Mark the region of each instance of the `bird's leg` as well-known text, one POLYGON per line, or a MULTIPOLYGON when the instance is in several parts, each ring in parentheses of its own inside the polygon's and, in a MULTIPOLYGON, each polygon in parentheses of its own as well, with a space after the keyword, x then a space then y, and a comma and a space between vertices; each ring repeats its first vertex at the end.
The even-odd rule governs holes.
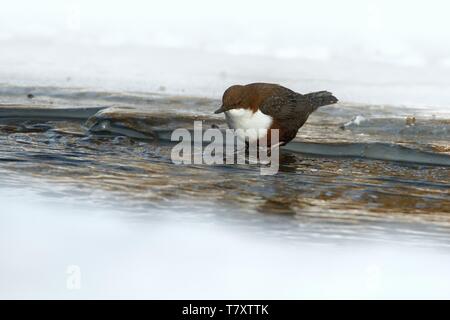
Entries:
MULTIPOLYGON (((244 158, 247 158, 247 155, 249 151, 247 141, 244 147, 245 148, 238 149, 239 146, 235 146, 234 150, 230 156, 229 156, 226 151, 223 155, 224 161, 224 163, 227 163, 227 161, 230 157, 231 155, 233 163, 236 163, 237 159, 242 152, 244 153, 244 158)), ((247 164, 247 161, 246 162, 247 164)))
POLYGON ((270 156, 272 151, 276 148, 280 148, 279 147, 284 145, 287 144, 283 141, 280 142, 271 146, 267 147, 264 148, 267 153, 268 156, 270 156))
POLYGON ((260 160, 259 152, 267 152, 267 155, 270 156, 273 149, 281 147, 282 146, 286 144, 284 141, 282 141, 274 145, 267 147, 263 146, 259 144, 259 140, 257 143, 257 146, 256 159, 252 159, 250 153, 250 145, 248 141, 245 141, 245 148, 241 149, 236 149, 233 154, 233 157, 237 156, 241 153, 239 152, 244 152, 245 159, 248 164, 256 161, 256 162, 260 160))
POLYGON ((270 151, 271 151, 276 148, 280 148, 279 147, 284 145, 287 144, 283 141, 280 142, 270 147, 270 151))

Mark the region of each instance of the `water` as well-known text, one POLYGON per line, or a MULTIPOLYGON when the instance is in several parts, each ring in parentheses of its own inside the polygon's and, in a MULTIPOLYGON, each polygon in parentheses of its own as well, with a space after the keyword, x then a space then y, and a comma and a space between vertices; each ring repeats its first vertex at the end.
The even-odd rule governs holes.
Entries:
POLYGON ((219 101, 215 99, 163 94, 87 90, 52 87, 32 87, 3 85, 0 112, 0 199, 4 205, 1 215, 1 285, 0 296, 10 298, 293 298, 440 298, 449 296, 450 197, 449 137, 449 122, 445 116, 429 116, 421 109, 399 107, 395 109, 374 105, 356 105, 344 103, 324 108, 312 116, 295 141, 282 150, 279 173, 274 176, 261 176, 257 165, 174 165, 169 156, 174 143, 168 140, 168 132, 179 127, 192 128, 193 120, 203 120, 205 127, 215 124, 223 128, 224 120, 212 113, 219 101), (72 290, 67 284, 71 265, 81 269, 81 288, 72 290), (109 130, 96 130, 107 120, 109 130))
POLYGON ((422 115, 419 108, 397 108, 395 112, 382 106, 349 105, 344 103, 319 109, 299 132, 297 139, 282 150, 279 173, 274 176, 261 176, 258 165, 174 165, 169 157, 174 143, 170 141, 170 132, 177 128, 192 128, 194 120, 201 120, 206 128, 212 124, 225 127, 223 119, 211 113, 220 101, 213 99, 157 94, 81 91, 58 88, 3 87, 0 156, 4 181, 20 184, 26 176, 42 179, 65 187, 56 195, 71 198, 75 189, 80 191, 78 196, 88 203, 106 202, 110 200, 99 200, 93 190, 107 191, 126 200, 126 207, 134 212, 145 212, 149 208, 157 208, 149 216, 160 215, 159 210, 168 211, 181 219, 213 215, 221 219, 273 219, 273 213, 282 220, 266 225, 269 229, 280 229, 287 238, 314 238, 319 233, 321 239, 338 237, 352 239, 374 233, 373 239, 388 240, 391 227, 395 223, 405 224, 405 235, 418 242, 435 239, 442 245, 448 245, 447 229, 449 225, 450 197, 448 193, 450 177, 450 121, 446 118, 422 115), (297 233, 304 223, 313 224, 308 233, 297 233), (415 230, 428 229, 426 237, 417 236, 415 230), (32 90, 36 96, 31 99, 22 97, 32 90), (178 212, 180 206, 190 212, 184 215, 178 212), (226 213, 230 208, 241 213, 230 215, 226 213), (337 223, 340 228, 330 228, 337 223))

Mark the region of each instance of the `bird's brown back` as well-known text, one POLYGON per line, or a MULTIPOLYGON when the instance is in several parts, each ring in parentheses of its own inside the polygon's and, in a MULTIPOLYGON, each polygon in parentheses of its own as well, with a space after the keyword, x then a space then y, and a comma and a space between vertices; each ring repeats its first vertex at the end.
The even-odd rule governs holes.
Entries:
POLYGON ((260 107, 268 98, 275 97, 285 97, 289 96, 298 95, 298 94, 291 90, 281 86, 277 84, 263 83, 253 83, 241 87, 241 90, 237 91, 236 94, 239 94, 241 99, 241 106, 253 110, 255 113, 260 107))

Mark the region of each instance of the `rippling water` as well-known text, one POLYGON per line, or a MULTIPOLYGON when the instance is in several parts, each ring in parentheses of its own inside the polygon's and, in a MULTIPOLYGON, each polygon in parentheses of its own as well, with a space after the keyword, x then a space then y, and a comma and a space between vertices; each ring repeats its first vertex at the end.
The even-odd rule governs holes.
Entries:
POLYGON ((3 185, 27 186, 29 180, 47 182, 38 190, 52 197, 73 199, 103 206, 121 206, 129 212, 129 219, 156 219, 167 214, 182 220, 200 220, 213 216, 226 222, 240 224, 277 237, 315 241, 351 240, 368 238, 379 241, 393 241, 394 235, 402 235, 406 242, 424 245, 430 241, 445 246, 450 245, 450 118, 444 114, 434 115, 423 109, 370 105, 339 104, 322 108, 312 115, 295 140, 282 150, 279 173, 274 176, 261 176, 257 165, 174 165, 169 157, 173 144, 169 138, 170 131, 179 127, 192 128, 194 120, 203 120, 205 128, 214 124, 225 129, 224 119, 211 113, 220 102, 214 99, 156 94, 105 92, 49 87, 23 87, 1 86, 0 91, 0 167, 3 185))

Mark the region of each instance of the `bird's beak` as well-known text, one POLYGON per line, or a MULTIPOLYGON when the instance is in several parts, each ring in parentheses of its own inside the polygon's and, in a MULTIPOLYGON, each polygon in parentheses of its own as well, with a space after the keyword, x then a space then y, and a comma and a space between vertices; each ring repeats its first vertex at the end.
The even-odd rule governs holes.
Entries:
POLYGON ((226 111, 223 105, 221 107, 213 112, 216 114, 218 114, 226 111))

